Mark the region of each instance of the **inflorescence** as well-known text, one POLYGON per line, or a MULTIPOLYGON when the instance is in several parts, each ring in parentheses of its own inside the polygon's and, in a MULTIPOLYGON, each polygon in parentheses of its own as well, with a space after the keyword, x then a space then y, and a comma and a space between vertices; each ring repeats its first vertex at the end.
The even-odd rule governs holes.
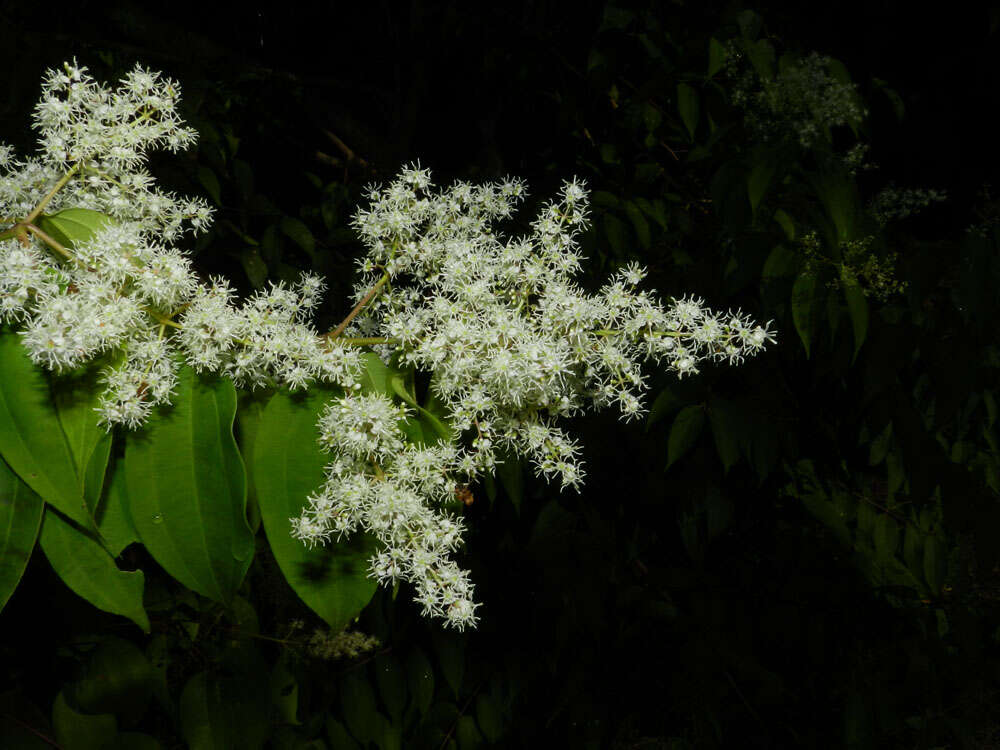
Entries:
POLYGON ((477 623, 472 582, 451 558, 462 542, 463 522, 443 509, 466 486, 491 471, 504 454, 527 457, 540 475, 578 489, 584 476, 577 444, 555 421, 590 407, 616 406, 626 421, 644 414, 642 362, 650 359, 682 376, 696 373, 703 358, 738 364, 776 338, 740 312, 716 314, 692 296, 663 305, 652 292, 638 289, 646 271, 635 264, 621 270, 595 295, 585 294, 572 280, 582 263, 577 240, 587 226, 587 191, 576 179, 565 184, 558 199, 543 207, 528 237, 500 237, 494 225, 510 217, 526 191, 519 180, 436 189, 427 170, 408 166, 389 186, 373 188, 353 223, 368 251, 360 261, 355 310, 339 328, 321 337, 309 321, 325 287, 321 278, 305 273, 297 285, 274 284, 240 303, 224 278, 199 281, 187 256, 173 244, 185 234, 205 231, 212 218, 206 203, 158 191, 144 168, 148 148, 184 149, 196 139, 175 113, 180 87, 156 73, 136 67, 114 92, 95 83, 82 67, 66 64, 62 71, 48 73, 34 118, 41 145, 39 156, 21 162, 0 145, 0 216, 24 217, 0 235, 0 321, 22 324, 22 342, 36 364, 58 371, 74 368, 106 352, 114 355, 105 375, 99 415, 104 424, 140 427, 156 404, 169 402, 180 364, 225 374, 245 388, 275 385, 302 389, 317 381, 337 384, 345 394, 327 405, 318 423, 320 446, 331 454, 325 484, 310 496, 291 533, 310 545, 363 530, 377 537, 381 547, 371 561, 371 574, 384 584, 410 581, 423 611, 461 629, 477 623), (432 373, 431 391, 444 408, 454 438, 426 444, 407 441, 403 429, 411 408, 379 393, 362 393, 360 346, 371 346, 382 359, 432 373), (50 215, 66 208, 87 208, 110 217, 89 240, 66 249, 33 224, 43 209, 50 215))

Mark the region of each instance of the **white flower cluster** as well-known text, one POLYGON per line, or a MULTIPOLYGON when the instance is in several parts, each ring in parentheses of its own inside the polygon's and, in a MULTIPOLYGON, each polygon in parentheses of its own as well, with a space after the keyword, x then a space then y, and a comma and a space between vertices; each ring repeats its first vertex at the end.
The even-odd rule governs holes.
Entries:
POLYGON ((388 339, 383 351, 433 374, 432 389, 449 410, 454 428, 473 431, 471 452, 462 468, 471 475, 493 468, 500 449, 529 457, 541 475, 560 478, 564 486, 578 486, 584 474, 577 461, 577 446, 553 421, 580 412, 587 403, 595 407, 616 405, 626 420, 644 413, 642 361, 651 358, 682 376, 698 372, 697 362, 705 356, 737 363, 773 340, 773 334, 738 313, 716 314, 704 308, 700 299, 681 299, 664 308, 651 292, 636 289, 646 272, 635 264, 621 271, 596 295, 585 294, 571 280, 581 265, 576 238, 587 226, 587 193, 577 180, 565 184, 559 199, 543 207, 527 238, 502 238, 493 231, 492 223, 510 216, 525 188, 516 180, 478 186, 463 183, 435 192, 427 171, 413 166, 385 189, 370 192, 371 207, 358 213, 355 223, 370 251, 360 264, 363 278, 356 295, 383 281, 380 295, 353 324, 352 334, 388 339))
POLYGON ((946 191, 930 189, 901 189, 891 184, 874 196, 869 205, 869 211, 879 224, 883 226, 893 221, 909 217, 934 203, 943 202, 947 199, 946 191))
POLYGON ((308 273, 293 289, 278 283, 236 307, 230 287, 223 280, 200 284, 187 257, 171 244, 188 227, 194 234, 208 228, 212 213, 204 201, 179 198, 153 189, 151 176, 142 169, 148 148, 182 149, 194 142, 195 132, 182 126, 176 114, 179 85, 138 67, 113 92, 95 83, 82 68, 66 64, 62 72, 48 72, 34 122, 40 133, 40 156, 19 163, 7 147, 0 148, 0 216, 27 217, 0 244, 0 322, 24 322, 23 342, 34 362, 53 370, 70 370, 107 351, 120 353, 105 375, 106 390, 101 399, 101 417, 106 424, 142 425, 155 405, 167 402, 176 383, 179 361, 184 359, 196 369, 222 371, 250 388, 274 382, 298 389, 316 378, 353 388, 362 368, 357 350, 324 342, 306 322, 324 290, 322 280, 308 273), (50 215, 66 208, 86 208, 109 217, 87 241, 78 242, 72 251, 51 244, 32 222, 40 215, 40 206, 50 215))
MULTIPOLYGON (((739 78, 733 94, 733 103, 745 110, 745 123, 760 138, 766 141, 789 136, 796 138, 803 148, 810 148, 836 126, 851 124, 857 125, 868 114, 862 104, 855 85, 838 79, 832 69, 834 62, 832 58, 813 52, 797 62, 785 66, 770 80, 764 79, 751 69, 747 69, 739 78)), ((734 64, 743 56, 734 54, 730 59, 734 64)))
POLYGON ((0 212, 11 226, 0 229, 0 322, 22 323, 23 342, 34 362, 54 370, 73 368, 104 352, 113 353, 99 407, 104 423, 139 426, 154 406, 169 401, 182 360, 197 370, 219 371, 250 388, 272 383, 300 389, 316 379, 340 385, 347 394, 329 404, 319 420, 320 445, 332 455, 325 484, 310 497, 300 518, 291 519, 293 534, 310 545, 364 529, 381 542, 370 571, 381 583, 412 582, 423 611, 461 629, 477 622, 469 576, 448 557, 462 544, 462 522, 441 510, 500 459, 500 451, 530 458, 539 474, 578 488, 583 478, 575 442, 554 421, 592 407, 615 405, 627 420, 644 413, 642 361, 652 359, 681 376, 695 373, 704 358, 738 363, 775 339, 772 332, 739 313, 716 314, 691 297, 663 306, 652 292, 637 289, 646 272, 635 264, 622 270, 596 295, 587 295, 571 281, 581 264, 576 240, 587 225, 587 192, 577 180, 565 184, 558 199, 544 207, 526 238, 501 238, 492 225, 511 216, 525 189, 516 179, 478 186, 462 183, 436 191, 426 170, 408 167, 387 188, 370 190, 371 207, 356 214, 355 225, 368 248, 352 314, 334 332, 321 338, 308 322, 324 288, 322 279, 306 273, 297 285, 276 284, 240 303, 224 278, 199 282, 186 255, 171 245, 186 230, 203 231, 212 217, 206 204, 158 192, 142 167, 149 147, 184 148, 195 138, 176 118, 177 84, 137 67, 114 92, 98 85, 74 64, 48 75, 34 122, 41 135, 41 156, 20 163, 0 145, 0 212), (375 346, 380 357, 434 373, 430 385, 453 431, 453 439, 433 445, 406 439, 413 414, 383 393, 361 393, 361 345, 375 346), (34 222, 68 207, 109 216, 88 239, 64 248, 34 222))
POLYGON ((93 209, 124 222, 136 222, 142 232, 170 242, 180 238, 187 224, 193 232, 203 230, 211 223, 211 210, 203 200, 183 199, 155 188, 152 176, 144 169, 148 149, 165 148, 175 153, 194 144, 197 133, 183 126, 177 113, 180 91, 178 84, 138 65, 112 90, 99 84, 74 63, 46 72, 41 98, 34 112, 34 127, 39 133, 40 155, 19 162, 9 148, 0 148, 0 168, 7 172, 0 182, 0 216, 26 217, 59 180, 69 173, 70 178, 52 199, 47 208, 50 213, 68 207, 93 209))
POLYGON ((462 543, 463 520, 431 508, 455 499, 461 452, 454 444, 422 445, 406 441, 400 424, 409 416, 407 408, 393 403, 387 396, 378 393, 370 395, 348 395, 328 405, 319 421, 321 445, 334 455, 325 484, 309 498, 309 506, 298 519, 293 519, 293 534, 310 545, 325 541, 332 535, 348 535, 360 529, 375 535, 382 549, 371 558, 371 575, 383 584, 394 585, 401 579, 413 583, 424 614, 446 618, 447 623, 461 630, 477 622, 470 576, 448 557, 462 543))

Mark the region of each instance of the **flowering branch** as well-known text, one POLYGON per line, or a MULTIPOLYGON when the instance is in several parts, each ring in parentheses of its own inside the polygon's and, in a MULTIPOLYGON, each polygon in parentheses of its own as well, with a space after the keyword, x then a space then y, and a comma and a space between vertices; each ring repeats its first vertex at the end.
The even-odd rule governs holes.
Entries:
POLYGON ((202 233, 212 220, 207 204, 158 192, 143 167, 149 147, 184 148, 195 140, 176 115, 179 86, 137 66, 114 92, 97 85, 80 67, 68 64, 48 73, 34 118, 41 137, 41 156, 19 163, 8 147, 0 147, 0 215, 26 217, 0 236, 0 322, 23 323, 22 341, 35 363, 54 370, 73 368, 109 350, 122 354, 106 372, 99 410, 103 424, 140 427, 155 405, 170 401, 180 358, 197 371, 222 372, 244 388, 279 385, 298 390, 319 381, 338 385, 346 395, 329 402, 318 423, 320 446, 332 456, 325 483, 308 498, 301 516, 291 519, 291 533, 310 546, 362 530, 375 536, 382 547, 371 560, 371 575, 382 583, 413 582, 422 611, 460 629, 477 622, 470 578, 450 557, 462 543, 463 521, 445 512, 459 490, 493 471, 503 452, 530 459, 538 474, 578 490, 584 477, 577 444, 555 422, 589 407, 617 406, 626 421, 644 414, 642 364, 650 359, 684 377, 705 357, 737 364, 775 340, 773 332, 736 313, 715 314, 692 296, 663 305, 653 292, 638 289, 646 271, 634 264, 620 270, 596 295, 587 295, 572 282, 582 263, 577 240, 588 224, 588 193, 576 179, 564 184, 558 199, 544 206, 527 237, 502 238, 493 229, 525 196, 519 180, 435 189, 427 170, 408 166, 390 186, 372 188, 353 222, 368 251, 360 263, 355 307, 335 329, 322 336, 308 322, 324 291, 323 279, 307 272, 296 285, 274 284, 239 303, 225 278, 199 283, 188 258, 171 244, 187 232, 202 233), (444 412, 438 442, 412 442, 403 430, 415 410, 396 401, 394 393, 361 393, 362 346, 373 347, 379 358, 432 373, 431 392, 444 412), (43 211, 87 210, 103 219, 67 248, 33 224, 43 211), (59 253, 69 264, 51 258, 38 241, 59 253))

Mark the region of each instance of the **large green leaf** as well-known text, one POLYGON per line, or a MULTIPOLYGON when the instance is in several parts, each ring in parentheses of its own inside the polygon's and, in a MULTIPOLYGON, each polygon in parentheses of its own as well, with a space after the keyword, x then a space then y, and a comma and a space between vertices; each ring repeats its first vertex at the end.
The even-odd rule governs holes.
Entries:
POLYGON ((428 658, 420 648, 415 646, 408 656, 406 664, 408 691, 411 696, 410 710, 422 717, 427 714, 433 701, 435 681, 433 668, 428 658))
POLYGON ((50 506, 45 512, 40 535, 40 545, 53 569, 69 588, 101 610, 127 617, 149 633, 149 621, 143 606, 144 575, 142 571, 129 572, 120 570, 104 546, 91 534, 79 528, 50 506))
POLYGON ((708 412, 710 422, 718 453, 724 467, 724 474, 728 474, 729 469, 738 461, 741 454, 740 447, 744 440, 745 427, 742 420, 742 416, 737 410, 732 402, 713 396, 710 402, 708 412))
POLYGON ((857 187, 854 181, 846 176, 832 173, 825 173, 811 176, 810 180, 827 213, 834 226, 836 235, 831 245, 836 246, 855 237, 857 217, 859 211, 857 187))
POLYGON ((685 127, 688 132, 689 136, 693 141, 699 118, 699 99, 698 92, 692 87, 685 83, 679 83, 677 89, 678 109, 685 127))
POLYGON ((778 165, 773 153, 764 149, 759 149, 754 152, 751 162, 751 167, 747 182, 747 190, 753 214, 756 215, 758 207, 770 184, 777 170, 778 165))
POLYGON ((0 611, 16 588, 22 576, 35 544, 41 524, 44 504, 40 497, 29 487, 0 458, 0 611))
POLYGON ((93 365, 69 376, 50 376, 52 399, 75 465, 79 492, 83 498, 90 513, 94 513, 101 495, 112 443, 112 434, 98 424, 97 408, 101 391, 99 380, 100 367, 93 365))
POLYGON ((708 77, 711 78, 724 67, 727 57, 727 53, 724 45, 712 36, 709 41, 709 54, 708 77))
POLYGON ((147 656, 132 642, 121 638, 111 636, 105 638, 98 648, 90 656, 83 672, 65 689, 66 697, 76 707, 89 714, 111 713, 130 726, 136 724, 143 716, 152 697, 155 679, 155 672, 147 656))
POLYGON ((847 305, 848 313, 852 323, 855 345, 852 359, 853 363, 867 335, 869 319, 869 311, 868 304, 861 287, 856 280, 842 267, 841 274, 844 295, 847 305))
POLYGON ((262 394, 242 392, 239 397, 235 426, 237 441, 247 471, 247 515, 252 530, 255 535, 260 526, 260 513, 256 495, 256 486, 253 471, 253 447, 257 434, 261 415, 271 393, 262 394))
POLYGON ((81 208, 68 208, 54 214, 46 216, 40 216, 37 221, 37 226, 61 244, 68 247, 74 247, 77 243, 89 240, 106 224, 112 221, 110 217, 97 211, 81 208))
POLYGON ((382 734, 382 725, 389 723, 387 718, 378 711, 374 693, 369 680, 363 675, 354 671, 349 673, 340 681, 340 695, 341 707, 347 726, 351 733, 367 747, 370 743, 377 742, 382 734))
POLYGON ((306 394, 294 395, 283 392, 277 393, 263 410, 254 447, 253 468, 263 524, 272 552, 287 581, 304 602, 333 628, 341 628, 357 615, 372 597, 377 584, 367 577, 367 560, 373 549, 372 541, 364 537, 357 537, 349 543, 332 543, 310 549, 301 541, 291 536, 291 519, 299 516, 306 505, 308 495, 324 484, 326 456, 319 447, 317 421, 325 402, 338 394, 330 389, 315 387, 306 394))
POLYGON ((115 558, 129 545, 140 540, 129 515, 124 465, 122 461, 116 460, 112 466, 107 488, 96 511, 98 527, 106 547, 115 558))
POLYGON ((702 431, 705 419, 705 410, 701 404, 685 406, 678 414, 672 425, 668 440, 668 468, 674 463, 695 443, 702 431))
POLYGON ((269 713, 270 693, 260 685, 266 681, 266 673, 255 677, 252 673, 217 676, 202 672, 190 678, 181 695, 179 709, 181 731, 191 750, 230 750, 234 748, 249 750, 262 747, 266 740, 270 726, 269 713))
POLYGON ((246 517, 246 480, 244 466, 232 431, 236 410, 236 391, 230 379, 197 375, 188 367, 181 368, 174 403, 153 416, 143 430, 128 435, 124 462, 129 516, 141 541, 162 567, 184 585, 209 598, 222 603, 230 602, 248 570, 254 549, 254 539, 246 517))
POLYGON ((811 333, 816 315, 817 303, 817 276, 814 271, 804 269, 799 274, 793 284, 791 302, 793 321, 805 349, 807 358, 810 356, 811 333))
POLYGON ((52 722, 58 747, 68 750, 102 750, 117 734, 117 720, 113 714, 89 714, 78 711, 67 702, 64 693, 60 690, 53 705, 52 722))
POLYGON ((42 370, 34 365, 21 345, 19 335, 8 329, 0 332, 0 453, 14 471, 46 501, 85 528, 96 529, 95 524, 85 501, 73 451, 64 431, 49 382, 42 370))

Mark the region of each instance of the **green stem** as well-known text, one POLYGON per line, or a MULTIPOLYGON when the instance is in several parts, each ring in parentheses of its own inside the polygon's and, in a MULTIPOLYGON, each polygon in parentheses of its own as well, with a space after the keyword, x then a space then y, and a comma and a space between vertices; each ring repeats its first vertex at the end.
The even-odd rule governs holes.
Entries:
POLYGON ((145 312, 155 319, 161 326, 167 326, 178 329, 183 329, 183 326, 168 318, 163 316, 150 307, 144 306, 143 308, 145 312))
POLYGON ((23 222, 20 226, 35 235, 51 248, 68 260, 74 259, 73 255, 67 248, 35 225, 28 222, 23 222))
POLYGON ((398 344, 399 340, 394 338, 372 337, 342 337, 338 340, 344 344, 356 346, 372 346, 381 344, 392 345, 398 344))
POLYGON ((31 224, 41 213, 44 208, 52 199, 61 188, 65 186, 77 171, 80 167, 79 163, 73 166, 53 187, 41 200, 23 221, 24 224, 31 224))
POLYGON ((336 339, 346 328, 350 323, 375 296, 389 280, 389 274, 385 273, 365 296, 355 306, 341 323, 332 331, 324 336, 329 341, 336 339))

